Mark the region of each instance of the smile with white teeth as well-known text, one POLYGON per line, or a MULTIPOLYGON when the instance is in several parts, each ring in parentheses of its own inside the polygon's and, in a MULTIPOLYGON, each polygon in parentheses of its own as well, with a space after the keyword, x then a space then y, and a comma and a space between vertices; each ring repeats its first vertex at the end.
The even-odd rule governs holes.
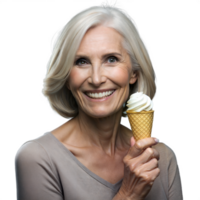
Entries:
POLYGON ((92 98, 102 98, 108 96, 109 96, 115 91, 113 90, 109 91, 107 91, 99 93, 86 93, 86 95, 92 98))

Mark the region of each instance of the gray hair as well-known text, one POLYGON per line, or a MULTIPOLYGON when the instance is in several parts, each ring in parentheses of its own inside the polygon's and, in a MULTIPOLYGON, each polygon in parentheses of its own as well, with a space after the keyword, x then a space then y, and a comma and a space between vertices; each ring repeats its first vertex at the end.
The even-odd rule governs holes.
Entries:
MULTIPOLYGON (((82 10, 75 14, 66 25, 57 30, 53 36, 50 45, 50 49, 52 53, 47 63, 47 69, 45 78, 43 80, 43 89, 41 91, 43 96, 47 101, 51 108, 54 114, 64 119, 68 120, 78 115, 78 106, 71 92, 66 86, 66 82, 69 76, 74 63, 76 53, 78 49, 82 39, 87 31, 91 28, 101 25, 112 28, 119 32, 123 36, 122 45, 130 57, 132 65, 132 70, 137 73, 138 79, 134 84, 130 84, 129 95, 124 105, 125 105, 130 97, 130 95, 136 92, 142 92, 147 95, 153 100, 156 96, 157 92, 157 82, 158 82, 147 45, 141 35, 139 27, 135 21, 124 7, 116 0, 113 5, 106 1, 101 2, 100 5, 95 5, 82 10), (52 46, 52 41, 55 36, 56 38, 52 46)), ((125 106, 123 108, 122 117, 127 118, 127 116, 124 111, 128 108, 125 106)))

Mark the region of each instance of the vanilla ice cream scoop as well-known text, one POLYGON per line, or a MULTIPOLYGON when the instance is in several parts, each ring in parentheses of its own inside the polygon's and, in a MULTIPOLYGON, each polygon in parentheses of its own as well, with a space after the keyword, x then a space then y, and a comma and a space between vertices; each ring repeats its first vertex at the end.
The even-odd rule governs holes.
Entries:
POLYGON ((152 110, 153 106, 153 103, 149 96, 148 96, 144 94, 142 93, 144 92, 139 92, 132 94, 127 102, 127 107, 128 107, 127 111, 130 110, 134 111, 135 112, 148 111, 152 110))

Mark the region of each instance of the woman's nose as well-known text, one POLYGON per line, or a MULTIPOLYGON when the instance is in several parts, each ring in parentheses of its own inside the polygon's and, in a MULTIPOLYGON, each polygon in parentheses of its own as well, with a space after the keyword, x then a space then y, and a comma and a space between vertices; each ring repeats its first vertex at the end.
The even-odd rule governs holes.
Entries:
POLYGON ((90 77, 88 78, 88 82, 97 87, 99 86, 106 81, 106 77, 104 73, 104 71, 102 67, 103 66, 98 65, 100 66, 95 65, 97 66, 93 66, 91 70, 90 71, 90 77))

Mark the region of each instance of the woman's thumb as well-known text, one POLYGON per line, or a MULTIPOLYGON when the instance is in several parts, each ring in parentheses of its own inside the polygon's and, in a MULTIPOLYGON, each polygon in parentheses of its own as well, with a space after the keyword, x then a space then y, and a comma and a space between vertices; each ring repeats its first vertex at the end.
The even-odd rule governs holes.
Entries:
POLYGON ((131 147, 135 144, 135 140, 133 136, 132 136, 130 141, 131 145, 131 147))

